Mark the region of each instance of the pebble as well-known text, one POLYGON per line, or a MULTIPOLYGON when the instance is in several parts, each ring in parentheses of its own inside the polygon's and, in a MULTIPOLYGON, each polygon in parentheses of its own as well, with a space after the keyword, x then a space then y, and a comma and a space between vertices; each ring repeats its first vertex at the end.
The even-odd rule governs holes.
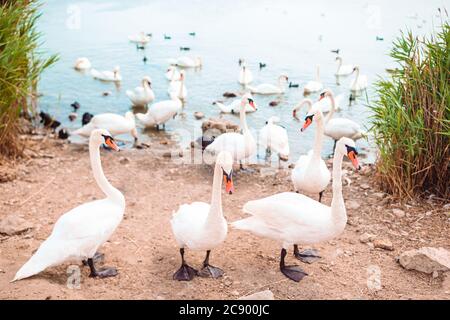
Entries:
POLYGON ((204 113, 198 111, 194 113, 194 117, 198 120, 199 120, 205 117, 204 113))
POLYGON ((362 184, 360 185, 361 189, 366 190, 370 189, 370 185, 366 184, 362 184))
POLYGON ((230 293, 234 296, 238 296, 241 294, 236 290, 235 290, 230 293))
POLYGON ((394 249, 394 247, 392 243, 389 239, 377 239, 373 241, 374 247, 376 248, 385 249, 383 250, 393 251, 394 249))
POLYGON ((361 243, 366 243, 371 242, 377 237, 374 235, 369 233, 365 233, 361 235, 359 239, 361 243))

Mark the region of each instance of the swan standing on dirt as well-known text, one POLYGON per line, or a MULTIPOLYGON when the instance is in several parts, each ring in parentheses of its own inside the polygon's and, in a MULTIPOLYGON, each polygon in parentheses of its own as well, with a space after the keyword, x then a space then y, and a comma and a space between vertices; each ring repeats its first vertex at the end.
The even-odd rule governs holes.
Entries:
POLYGON ((85 57, 80 57, 82 58, 78 58, 75 63, 74 66, 75 69, 80 71, 90 69, 91 67, 91 62, 85 57))
POLYGON ((304 195, 290 192, 279 193, 262 199, 247 202, 243 207, 243 211, 252 216, 232 223, 235 228, 248 231, 256 235, 272 239, 278 242, 282 245, 280 264, 280 271, 291 280, 298 282, 307 274, 297 266, 289 266, 285 264, 286 249, 295 244, 311 245, 330 240, 338 236, 344 231, 347 221, 346 209, 342 193, 342 186, 341 175, 343 158, 346 154, 352 162, 355 168, 360 169, 356 155, 355 143, 349 138, 341 138, 337 144, 333 165, 333 181, 332 185, 333 193, 331 208, 304 195))
POLYGON ((309 104, 310 109, 305 119, 304 125, 301 130, 303 132, 315 119, 317 124, 316 129, 313 149, 309 151, 307 155, 302 155, 296 163, 295 168, 292 170, 291 177, 294 187, 296 191, 304 191, 310 193, 319 194, 319 202, 321 202, 323 192, 329 184, 332 175, 326 165, 325 161, 321 158, 321 154, 323 142, 324 126, 323 114, 317 104, 312 106, 310 105, 311 101, 309 100, 305 100, 305 104, 309 104))
POLYGON ((91 69, 91 74, 94 78, 102 81, 111 82, 118 82, 122 81, 122 77, 120 74, 120 67, 116 66, 113 70, 114 71, 99 71, 95 69, 91 69))
POLYGON ((181 205, 176 213, 174 213, 171 222, 172 230, 180 249, 182 264, 173 276, 173 280, 186 281, 191 281, 195 275, 207 277, 217 278, 223 275, 222 270, 209 264, 210 251, 220 245, 225 239, 227 235, 227 223, 223 215, 221 189, 223 180, 226 184, 226 192, 231 194, 233 191, 232 171, 233 159, 230 153, 226 151, 223 151, 218 154, 215 165, 211 200, 211 204, 200 202, 196 202, 181 205), (187 264, 184 258, 184 251, 185 247, 197 251, 206 251, 206 257, 204 261, 202 270, 198 272, 187 264))
POLYGON ((259 135, 259 144, 261 147, 266 149, 266 153, 270 154, 272 151, 278 154, 279 158, 285 161, 288 161, 290 151, 288 137, 286 129, 276 123, 280 122, 280 119, 275 116, 270 118, 269 119, 266 125, 260 130, 259 135))
POLYGON ((250 84, 253 80, 253 76, 251 70, 247 67, 245 63, 244 62, 241 66, 241 68, 239 74, 238 81, 240 84, 245 86, 246 85, 250 84))
POLYGON ((251 93, 257 94, 268 95, 276 94, 280 94, 284 93, 286 89, 285 88, 287 84, 288 80, 288 76, 284 75, 280 75, 278 79, 278 84, 276 85, 266 83, 262 84, 259 85, 255 87, 253 86, 247 86, 251 93))
POLYGON ((317 66, 316 71, 316 80, 309 81, 305 86, 304 89, 304 94, 310 94, 322 90, 323 86, 322 82, 320 80, 320 68, 321 67, 317 66))
POLYGON ((168 92, 169 96, 175 95, 181 100, 185 100, 187 96, 187 90, 185 84, 184 86, 185 76, 184 71, 181 71, 180 74, 179 80, 172 80, 169 85, 168 92))
MULTIPOLYGON (((223 114, 224 113, 240 114, 241 104, 241 99, 234 99, 230 104, 226 105, 222 103, 217 101, 213 103, 213 105, 217 105, 223 114)), ((250 106, 250 104, 246 103, 245 107, 245 111, 246 113, 250 113, 254 112, 258 110, 256 103, 254 103, 254 107, 250 106)))
POLYGON ((356 76, 355 77, 352 81, 350 85, 350 90, 356 92, 365 90, 367 88, 368 84, 367 76, 365 75, 360 75, 360 71, 359 66, 355 66, 353 70, 353 72, 356 72, 356 76))
POLYGON ((183 56, 176 59, 169 59, 169 63, 172 65, 184 68, 197 68, 202 66, 202 61, 200 57, 190 58, 192 57, 183 56))
POLYGON ((165 123, 172 118, 174 118, 182 109, 182 102, 175 94, 171 95, 172 100, 166 100, 155 103, 149 107, 149 108, 146 114, 138 113, 136 114, 136 118, 143 123, 145 127, 152 127, 156 126, 159 131, 159 126, 162 125, 165 130, 165 123))
POLYGON ((176 67, 174 66, 169 66, 165 74, 167 80, 172 81, 179 81, 180 79, 180 73, 176 67))
POLYGON ((72 134, 79 135, 85 137, 89 137, 94 130, 99 129, 105 129, 111 133, 114 136, 126 133, 130 133, 134 138, 136 144, 138 137, 135 122, 134 114, 130 110, 123 116, 112 113, 105 113, 96 115, 85 125, 77 130, 73 131, 72 134))
POLYGON ((155 95, 151 87, 151 81, 150 77, 146 76, 142 79, 142 86, 137 87, 132 91, 133 90, 128 90, 127 89, 126 94, 133 104, 135 106, 142 107, 146 106, 155 99, 155 95))
POLYGON ((247 103, 253 108, 256 108, 252 99, 249 94, 245 94, 241 99, 240 120, 240 126, 242 130, 242 133, 230 132, 219 135, 214 141, 205 148, 205 151, 213 154, 218 154, 222 151, 228 151, 232 155, 235 162, 239 162, 241 169, 243 168, 242 164, 242 160, 246 159, 255 154, 257 150, 255 141, 247 125, 245 107, 247 103))
POLYGON ((353 70, 355 66, 353 65, 343 65, 343 62, 341 57, 336 57, 336 61, 338 61, 338 68, 335 74, 337 76, 346 76, 352 74, 354 70, 353 70))
POLYGON ((104 175, 101 164, 99 147, 104 143, 117 152, 119 149, 108 131, 103 129, 92 130, 89 142, 89 152, 94 178, 100 188, 107 197, 101 200, 97 200, 85 203, 63 214, 57 221, 50 236, 42 243, 36 252, 20 269, 16 274, 13 281, 23 279, 39 273, 47 268, 61 264, 67 261, 78 261, 87 259, 87 263, 91 270, 90 276, 103 278, 117 275, 117 270, 113 268, 96 269, 93 259, 99 247, 105 243, 111 236, 122 220, 125 209, 125 199, 121 192, 112 186, 104 175))

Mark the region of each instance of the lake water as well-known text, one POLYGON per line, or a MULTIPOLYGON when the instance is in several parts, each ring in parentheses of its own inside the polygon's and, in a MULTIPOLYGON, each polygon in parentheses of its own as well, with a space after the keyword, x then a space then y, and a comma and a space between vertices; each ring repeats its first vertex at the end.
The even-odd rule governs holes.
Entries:
MULTIPOLYGON (((167 92, 168 82, 163 75, 168 66, 167 59, 185 55, 202 57, 204 67, 199 71, 187 70, 186 81, 188 95, 184 116, 168 122, 166 126, 168 136, 180 127, 198 135, 201 121, 194 118, 194 111, 201 111, 208 117, 220 117, 219 109, 211 103, 222 98, 222 94, 227 91, 238 92, 241 88, 237 81, 239 69, 238 58, 245 58, 254 76, 254 85, 265 82, 274 83, 281 73, 289 75, 289 80, 302 86, 315 76, 316 65, 320 65, 321 80, 326 88, 331 88, 335 94, 345 93, 344 108, 336 116, 349 118, 367 127, 370 120, 367 105, 374 96, 372 87, 348 107, 350 76, 337 85, 334 73, 337 67, 334 54, 329 51, 338 48, 345 64, 359 64, 362 74, 368 75, 370 85, 389 68, 395 67, 388 55, 391 43, 399 34, 399 30, 407 28, 419 34, 430 32, 439 21, 437 7, 443 7, 444 1, 408 1, 376 0, 367 2, 354 0, 342 1, 325 0, 312 2, 298 1, 191 1, 156 0, 152 1, 75 1, 51 0, 43 5, 43 16, 39 23, 39 30, 43 32, 44 48, 47 52, 60 54, 60 61, 45 72, 40 83, 40 104, 42 109, 50 112, 67 127, 72 129, 80 126, 82 113, 88 111, 94 114, 108 112, 123 114, 132 107, 124 91, 139 86, 142 76, 149 75, 152 79, 152 85, 157 101, 168 99, 167 92), (95 69, 110 70, 116 65, 120 66, 123 80, 119 89, 113 83, 102 83, 72 69, 75 59, 87 56, 95 69), (138 50, 127 38, 141 31, 154 34, 145 50, 138 50), (80 102, 79 118, 74 122, 69 122, 70 104, 75 101, 80 102), (259 71, 258 62, 265 62, 268 66, 259 71), (103 91, 112 91, 113 95, 106 97, 101 96, 103 91), (191 47, 187 53, 179 50, 180 46, 191 47), (163 34, 171 35, 172 40, 165 40, 163 34), (188 32, 197 32, 194 38, 188 32), (148 59, 147 63, 142 62, 145 55, 148 59), (385 40, 377 41, 377 35, 385 40)), ((270 116, 277 115, 288 131, 291 148, 292 160, 312 148, 314 128, 300 134, 301 123, 292 120, 291 108, 304 97, 301 88, 288 89, 278 106, 270 108, 269 104, 276 96, 254 96, 260 110, 247 116, 250 127, 258 131, 270 116)), ((369 156, 367 160, 373 160, 373 150, 367 141, 359 140, 356 144, 369 156)), ((333 141, 326 137, 323 150, 324 157, 332 152, 333 141)), ((148 140, 162 133, 145 131, 148 140)), ((224 115, 237 123, 239 118, 233 115, 224 115)), ((310 98, 317 99, 317 93, 310 98)))

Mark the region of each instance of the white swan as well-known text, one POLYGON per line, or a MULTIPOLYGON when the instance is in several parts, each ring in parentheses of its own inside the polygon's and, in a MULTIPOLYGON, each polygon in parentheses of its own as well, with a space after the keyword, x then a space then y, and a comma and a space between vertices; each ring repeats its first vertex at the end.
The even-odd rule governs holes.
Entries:
POLYGON ((169 84, 168 90, 167 91, 169 95, 169 96, 176 95, 179 99, 184 100, 186 99, 187 95, 187 91, 186 87, 184 83, 185 79, 185 76, 184 71, 181 71, 179 80, 172 80, 169 84))
POLYGON ((360 168, 356 157, 357 153, 354 142, 347 138, 343 138, 337 143, 335 156, 333 160, 333 198, 330 207, 301 194, 286 192, 277 194, 261 199, 247 202, 243 207, 243 211, 252 216, 232 223, 235 228, 248 231, 256 235, 272 239, 282 244, 280 270, 288 278, 298 282, 307 274, 297 266, 287 266, 285 263, 286 249, 293 244, 311 245, 330 240, 338 236, 344 231, 347 221, 347 216, 342 191, 341 173, 343 156, 348 155, 356 169, 360 168))
POLYGON ((180 73, 176 67, 174 66, 169 66, 165 74, 166 79, 170 81, 179 81, 180 79, 180 73))
POLYGON ((251 70, 247 67, 245 63, 244 62, 241 66, 240 72, 239 73, 238 82, 242 85, 246 85, 250 84, 253 80, 253 76, 251 70))
POLYGON ((85 125, 77 130, 76 130, 71 133, 85 137, 89 137, 94 130, 99 129, 105 129, 111 133, 114 136, 126 133, 130 133, 134 138, 137 143, 138 137, 135 122, 134 114, 129 110, 124 116, 112 113, 105 113, 96 115, 85 125))
POLYGON ((241 98, 240 125, 242 129, 242 133, 230 132, 219 135, 214 141, 205 148, 205 152, 209 152, 216 155, 222 151, 229 151, 233 157, 234 161, 239 162, 242 169, 242 160, 246 159, 255 154, 257 149, 256 147, 256 143, 248 127, 246 119, 245 107, 247 103, 252 107, 255 108, 253 99, 247 94, 241 98))
POLYGON ((316 79, 307 83, 304 88, 304 93, 307 94, 313 93, 322 90, 323 86, 322 82, 320 80, 320 68, 321 67, 317 66, 316 71, 316 79))
POLYGON ((120 74, 120 67, 116 66, 113 70, 114 71, 99 71, 95 69, 91 69, 91 75, 96 79, 103 81, 114 82, 118 82, 122 81, 122 77, 120 74))
POLYGON ((174 118, 182 109, 182 103, 180 99, 176 95, 172 95, 170 100, 166 100, 155 103, 149 107, 147 113, 143 114, 137 112, 136 117, 139 121, 143 123, 145 127, 154 127, 155 125, 158 130, 160 125, 163 125, 163 128, 165 128, 165 123, 172 118, 174 118))
POLYGON ((342 64, 343 62, 341 57, 336 57, 336 61, 338 61, 338 67, 336 72, 335 73, 336 76, 346 76, 351 74, 352 73, 355 66, 353 65, 344 65, 342 64))
POLYGON ((357 66, 352 70, 357 73, 356 74, 355 78, 351 81, 350 86, 351 91, 352 91, 356 92, 361 91, 367 88, 368 84, 367 76, 365 75, 360 75, 360 71, 359 66, 357 66))
POLYGON ((151 87, 151 81, 150 77, 146 76, 142 79, 142 86, 137 87, 133 90, 128 90, 127 89, 126 94, 133 104, 135 106, 146 106, 155 99, 155 95, 151 87))
POLYGON ((143 32, 140 32, 140 33, 136 35, 132 35, 128 36, 129 41, 134 43, 141 44, 143 45, 148 43, 151 39, 150 37, 143 32))
POLYGON ((278 84, 276 85, 266 83, 262 84, 259 85, 255 87, 253 86, 247 86, 248 90, 252 93, 266 95, 276 94, 280 94, 284 93, 286 89, 285 88, 288 81, 288 77, 285 75, 281 75, 278 79, 278 84))
POLYGON ((88 58, 84 57, 80 57, 82 58, 78 58, 75 62, 74 67, 76 70, 86 70, 91 68, 91 63, 88 58))
POLYGON ((333 93, 329 90, 324 90, 326 91, 322 92, 319 99, 322 100, 328 97, 331 101, 332 108, 330 112, 327 116, 325 120, 325 124, 324 135, 331 137, 334 141, 334 145, 333 150, 336 145, 336 143, 340 138, 345 137, 349 138, 353 140, 357 140, 363 138, 367 134, 361 128, 359 124, 349 119, 345 118, 332 118, 335 110, 335 101, 333 93))
POLYGON ((172 231, 179 246, 182 260, 182 264, 178 271, 173 275, 173 280, 186 281, 192 280, 195 275, 217 278, 223 275, 222 270, 209 264, 209 259, 210 251, 220 245, 225 239, 227 235, 227 223, 223 215, 222 208, 221 189, 222 181, 226 181, 226 192, 231 194, 233 191, 232 170, 233 160, 231 154, 225 151, 223 151, 218 154, 215 165, 211 200, 211 204, 200 202, 196 202, 181 205, 171 220, 172 231), (184 247, 197 251, 206 251, 206 257, 203 263, 203 268, 199 273, 185 262, 184 255, 184 247))
POLYGON ((310 105, 311 101, 309 100, 304 100, 304 103, 309 104, 310 108, 301 131, 303 132, 315 119, 316 121, 316 129, 313 149, 306 155, 302 155, 296 163, 295 168, 292 170, 291 177, 294 187, 296 191, 304 191, 310 193, 319 194, 319 201, 320 203, 324 191, 329 183, 331 178, 331 174, 324 161, 321 157, 322 146, 323 142, 324 124, 323 114, 317 104, 312 106, 310 105))
POLYGON ((280 159, 287 160, 289 156, 290 152, 288 137, 286 129, 276 124, 281 120, 275 116, 269 119, 264 127, 260 129, 259 136, 259 145, 263 148, 270 152, 274 152, 278 154, 280 159))
POLYGON ((202 61, 200 57, 190 58, 192 57, 183 56, 175 59, 169 59, 169 63, 172 65, 184 68, 197 68, 202 66, 202 61))
MULTIPOLYGON (((217 101, 213 103, 213 104, 218 106, 222 113, 227 113, 238 114, 240 113, 241 105, 241 99, 234 99, 230 104, 226 105, 222 103, 217 101)), ((250 104, 246 103, 245 107, 245 111, 246 113, 250 113, 254 112, 258 110, 256 103, 254 103, 254 107, 250 106, 250 104)), ((249 97, 251 97, 250 94, 249 97)))
POLYGON ((107 130, 99 129, 93 131, 90 137, 89 146, 90 157, 94 178, 100 188, 107 197, 101 200, 97 200, 85 203, 63 214, 57 221, 50 236, 42 243, 36 252, 20 269, 16 274, 13 281, 23 279, 35 275, 47 268, 61 264, 67 261, 80 261, 86 258, 91 272, 90 277, 105 277, 118 275, 116 268, 95 269, 93 258, 99 247, 109 239, 122 220, 125 208, 125 199, 121 192, 112 186, 104 175, 101 164, 99 148, 104 143, 116 151, 120 150, 107 130))

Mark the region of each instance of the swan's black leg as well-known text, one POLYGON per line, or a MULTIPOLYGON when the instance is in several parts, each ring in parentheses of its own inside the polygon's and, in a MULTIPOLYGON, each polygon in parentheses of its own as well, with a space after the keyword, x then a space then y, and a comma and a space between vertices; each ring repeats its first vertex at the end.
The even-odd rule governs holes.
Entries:
POLYGON ((112 267, 110 268, 102 268, 97 270, 95 267, 94 262, 92 258, 89 258, 87 261, 89 267, 91 272, 89 276, 92 277, 96 277, 103 278, 115 276, 118 274, 117 269, 112 267))
POLYGON ((199 275, 199 276, 204 277, 208 277, 217 278, 221 277, 224 273, 224 271, 219 268, 213 266, 209 264, 210 249, 209 251, 208 249, 205 259, 203 263, 203 268, 200 270, 199 275))
POLYGON ((187 264, 185 261, 184 256, 184 248, 180 248, 180 253, 182 260, 182 264, 180 268, 174 273, 173 278, 174 280, 183 281, 191 281, 198 272, 187 264))
MULTIPOLYGON (((104 254, 99 252, 96 252, 92 258, 92 259, 95 264, 99 263, 103 263, 104 261, 104 254)), ((83 260, 82 262, 84 266, 88 266, 88 262, 87 260, 83 260)))
POLYGON ((321 191, 319 194, 319 202, 321 202, 324 191, 321 191))
POLYGON ((288 278, 294 281, 298 282, 308 275, 307 273, 303 271, 300 267, 296 266, 286 266, 285 263, 285 257, 287 253, 285 248, 284 250, 284 247, 281 251, 280 266, 280 271, 288 278))
POLYGON ((294 256, 299 260, 305 263, 311 264, 312 263, 313 263, 321 258, 318 254, 317 250, 312 249, 304 250, 303 252, 299 252, 298 245, 294 244, 294 256))
POLYGON ((333 152, 332 155, 334 156, 336 146, 337 142, 337 140, 334 140, 333 152))

